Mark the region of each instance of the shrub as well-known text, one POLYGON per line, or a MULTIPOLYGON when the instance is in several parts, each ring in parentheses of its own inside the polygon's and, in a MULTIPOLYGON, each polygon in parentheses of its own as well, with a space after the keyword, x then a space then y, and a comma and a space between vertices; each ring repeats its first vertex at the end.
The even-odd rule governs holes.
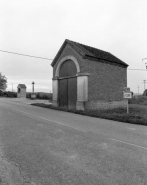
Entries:
POLYGON ((3 91, 5 92, 1 92, 0 95, 4 97, 9 97, 14 98, 15 97, 16 98, 17 97, 17 93, 15 92, 7 91, 3 91))
POLYGON ((3 96, 4 92, 4 91, 0 89, 0 96, 3 96))
POLYGON ((26 98, 31 98, 31 94, 33 93, 26 93, 26 98))
POLYGON ((141 96, 135 96, 131 99, 129 99, 129 104, 138 104, 147 105, 147 97, 145 96, 139 95, 141 96))
POLYGON ((143 96, 146 96, 147 98, 147 89, 146 89, 143 94, 143 96))
POLYGON ((41 92, 40 94, 40 92, 35 95, 37 95, 36 98, 38 99, 51 100, 52 100, 52 93, 43 93, 41 92))
MULTIPOLYGON (((35 95, 36 94, 36 98, 39 99, 48 100, 52 100, 52 93, 50 93, 38 92, 38 93, 34 93, 35 95)), ((33 94, 33 93, 28 93, 27 93, 26 97, 29 98, 31 98, 31 94, 33 94)))

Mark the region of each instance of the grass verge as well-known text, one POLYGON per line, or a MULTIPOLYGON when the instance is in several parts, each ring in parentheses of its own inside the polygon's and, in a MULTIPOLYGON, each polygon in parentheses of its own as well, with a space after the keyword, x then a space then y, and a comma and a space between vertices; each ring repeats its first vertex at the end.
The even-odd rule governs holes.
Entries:
POLYGON ((71 112, 76 114, 80 114, 82 115, 94 117, 106 119, 117 121, 134 124, 143 125, 147 125, 147 106, 137 105, 129 105, 129 114, 126 113, 126 109, 124 108, 120 108, 105 110, 88 110, 84 111, 74 110, 70 110, 59 108, 54 107, 51 105, 49 105, 41 103, 35 103, 30 105, 36 106, 53 109, 62 111, 71 112))
POLYGON ((139 95, 141 96, 137 96, 131 99, 129 99, 129 104, 134 104, 143 105, 147 105, 147 96, 145 96, 139 95))

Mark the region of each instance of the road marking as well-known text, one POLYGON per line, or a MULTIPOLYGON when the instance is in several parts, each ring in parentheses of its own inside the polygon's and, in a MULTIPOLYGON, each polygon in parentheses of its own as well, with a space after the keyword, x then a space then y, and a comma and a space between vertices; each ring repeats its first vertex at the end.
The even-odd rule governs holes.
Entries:
POLYGON ((135 128, 127 128, 130 130, 138 130, 135 128))
POLYGON ((42 117, 38 117, 38 118, 48 121, 58 124, 64 126, 74 129, 80 131, 87 132, 87 131, 73 127, 65 125, 59 122, 56 122, 52 120, 47 119, 42 117))
MULTIPOLYGON (((24 111, 21 111, 17 109, 12 108, 12 109, 22 113, 30 115, 41 119, 55 123, 66 127, 74 129, 80 131, 87 132, 87 131, 80 129, 68 126, 63 124, 59 122, 54 122, 56 121, 51 120, 41 117, 28 113, 24 111)), ((129 145, 137 147, 143 149, 147 150, 147 148, 145 147, 144 147, 137 145, 131 143, 116 139, 112 138, 107 138, 112 140, 115 141, 129 145)), ((2 106, 4 107, 11 108, 7 106, 6 106, 2 106)))
POLYGON ((127 142, 116 139, 112 138, 109 138, 109 139, 119 142, 130 145, 140 148, 147 150, 147 148, 145 147, 144 147, 137 145, 127 142))

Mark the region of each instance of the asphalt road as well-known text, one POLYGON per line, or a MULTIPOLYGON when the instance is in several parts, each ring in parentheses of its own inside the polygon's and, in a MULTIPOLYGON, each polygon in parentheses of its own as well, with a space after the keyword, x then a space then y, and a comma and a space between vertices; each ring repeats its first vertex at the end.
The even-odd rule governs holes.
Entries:
POLYGON ((95 118, 59 111, 32 106, 30 105, 31 101, 27 100, 1 98, 0 101, 0 185, 147 185, 147 127, 95 118))

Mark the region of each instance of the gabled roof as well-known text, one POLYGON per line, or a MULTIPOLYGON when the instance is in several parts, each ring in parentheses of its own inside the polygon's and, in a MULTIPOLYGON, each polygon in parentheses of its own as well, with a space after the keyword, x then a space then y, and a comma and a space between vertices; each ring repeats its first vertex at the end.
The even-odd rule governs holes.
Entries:
POLYGON ((18 86, 22 88, 26 88, 26 85, 24 84, 19 84, 18 86))
POLYGON ((110 63, 124 66, 127 67, 128 65, 124 62, 116 57, 110 53, 102 50, 85 45, 83 45, 83 44, 68 40, 69 39, 66 39, 58 52, 53 61, 51 64, 53 66, 54 66, 56 62, 60 56, 60 55, 64 49, 66 45, 67 44, 68 44, 82 56, 83 58, 96 61, 102 60, 107 61, 110 63))

